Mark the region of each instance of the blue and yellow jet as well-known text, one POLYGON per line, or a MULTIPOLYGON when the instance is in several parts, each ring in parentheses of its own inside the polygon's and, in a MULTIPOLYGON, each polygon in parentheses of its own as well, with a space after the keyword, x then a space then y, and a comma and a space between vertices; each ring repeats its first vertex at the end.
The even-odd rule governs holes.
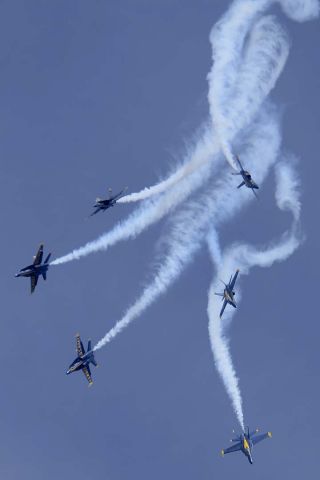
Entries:
POLYGON ((253 464, 252 453, 253 446, 263 440, 267 438, 271 438, 272 436, 271 432, 266 433, 258 435, 259 430, 257 429, 251 432, 249 431, 249 427, 247 427, 247 432, 243 432, 242 434, 235 438, 230 441, 235 444, 228 448, 221 451, 221 455, 238 451, 240 451, 247 457, 250 464, 253 464))
POLYGON ((257 197, 256 192, 255 194, 255 189, 259 189, 259 186, 254 182, 250 173, 246 170, 243 167, 238 156, 236 156, 236 160, 239 166, 240 170, 240 171, 236 173, 232 173, 232 175, 238 175, 242 176, 243 181, 237 186, 238 189, 245 185, 246 187, 251 189, 255 196, 257 197))
POLYGON ((109 189, 109 197, 105 199, 97 198, 95 204, 92 206, 96 209, 91 213, 90 217, 96 214, 100 211, 104 211, 116 205, 117 201, 122 197, 124 196, 126 191, 128 187, 125 187, 122 191, 117 194, 112 196, 112 191, 113 190, 109 189))
POLYGON ((221 318, 225 309, 227 305, 228 304, 232 305, 235 309, 237 306, 234 297, 235 293, 234 289, 233 291, 239 272, 239 268, 234 275, 233 277, 232 275, 228 284, 225 284, 222 280, 222 284, 223 282, 225 286, 223 293, 215 293, 215 295, 220 296, 222 297, 223 305, 220 314, 220 318, 221 318))
POLYGON ((98 366, 94 356, 94 352, 91 345, 91 340, 88 341, 88 347, 86 353, 79 334, 76 334, 76 347, 77 357, 72 363, 66 372, 67 376, 68 375, 76 371, 82 370, 85 376, 88 381, 90 387, 93 383, 89 364, 91 363, 95 366, 98 366))

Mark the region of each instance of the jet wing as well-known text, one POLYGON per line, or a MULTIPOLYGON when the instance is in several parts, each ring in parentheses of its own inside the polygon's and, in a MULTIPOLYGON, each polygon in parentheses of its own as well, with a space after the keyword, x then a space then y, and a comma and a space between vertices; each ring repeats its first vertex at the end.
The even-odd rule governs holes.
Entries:
POLYGON ((76 338, 76 350, 79 357, 83 356, 85 352, 79 333, 78 335, 77 333, 76 338))
POLYGON ((40 265, 42 263, 43 253, 43 245, 42 243, 39 247, 39 248, 36 255, 34 257, 33 265, 40 265))
POLYGON ((237 270, 231 282, 230 283, 230 288, 233 289, 235 285, 237 279, 238 273, 239 275, 239 270, 237 270))
POLYGON ((230 453, 241 450, 241 442, 239 442, 235 444, 228 448, 224 450, 221 451, 222 455, 229 453, 230 453))
POLYGON ((220 317, 222 317, 224 311, 228 302, 227 302, 225 299, 220 313, 220 317))
POLYGON ((33 293, 36 287, 38 281, 38 277, 37 275, 33 275, 30 277, 31 283, 31 293, 33 293))
POLYGON ((89 383, 89 386, 93 384, 93 381, 91 376, 91 372, 89 366, 87 366, 82 369, 82 370, 85 376, 89 383))
POLYGON ((266 433, 252 437, 251 440, 253 444, 254 445, 267 438, 271 438, 272 436, 271 432, 268 432, 266 433))
POLYGON ((92 216, 96 214, 101 210, 103 209, 99 206, 100 207, 95 207, 96 209, 88 216, 92 216))

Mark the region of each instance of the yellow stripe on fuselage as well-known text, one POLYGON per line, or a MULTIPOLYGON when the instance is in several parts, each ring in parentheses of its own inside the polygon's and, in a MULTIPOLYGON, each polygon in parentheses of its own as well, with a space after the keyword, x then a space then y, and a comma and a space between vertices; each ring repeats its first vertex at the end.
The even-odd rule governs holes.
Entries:
POLYGON ((244 449, 249 450, 249 445, 246 439, 247 438, 244 438, 243 443, 243 445, 244 449))

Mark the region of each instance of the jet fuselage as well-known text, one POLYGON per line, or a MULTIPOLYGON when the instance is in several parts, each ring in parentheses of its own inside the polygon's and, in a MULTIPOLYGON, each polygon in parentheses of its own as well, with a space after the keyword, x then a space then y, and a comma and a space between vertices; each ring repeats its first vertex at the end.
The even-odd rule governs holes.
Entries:
POLYGON ((252 450, 253 444, 250 438, 245 434, 244 433, 241 437, 242 451, 246 456, 247 457, 250 464, 253 464, 252 454, 252 450))
POLYGON ((49 267, 49 264, 43 264, 41 265, 30 265, 22 269, 16 274, 15 273, 15 277, 30 277, 33 275, 38 275, 36 276, 42 275, 42 274, 47 272, 49 267))
POLYGON ((88 352, 87 352, 82 356, 78 356, 71 364, 66 372, 67 375, 76 371, 80 370, 89 365, 91 361, 94 357, 93 350, 92 350, 88 352))
POLYGON ((104 200, 101 200, 95 203, 94 208, 109 209, 107 208, 113 207, 116 203, 116 201, 112 199, 108 199, 104 200))
POLYGON ((229 303, 230 303, 235 306, 236 305, 235 302, 234 298, 235 292, 228 288, 228 285, 227 285, 224 290, 224 294, 223 295, 225 300, 229 303))
POLYGON ((248 188, 259 189, 258 185, 252 180, 252 176, 251 175, 248 171, 242 170, 240 172, 245 183, 245 184, 248 188))

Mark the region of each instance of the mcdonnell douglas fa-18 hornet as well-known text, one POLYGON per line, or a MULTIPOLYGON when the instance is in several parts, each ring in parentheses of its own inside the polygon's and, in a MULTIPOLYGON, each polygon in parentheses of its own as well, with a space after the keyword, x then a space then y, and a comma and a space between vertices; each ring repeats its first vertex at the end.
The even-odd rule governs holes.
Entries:
POLYGON ((39 247, 37 254, 33 257, 34 259, 33 264, 21 269, 14 277, 30 277, 31 281, 31 293, 33 293, 36 287, 38 280, 39 276, 42 275, 43 279, 46 280, 47 273, 49 266, 49 261, 51 253, 48 254, 43 264, 42 262, 43 256, 43 243, 39 247))
POLYGON ((72 363, 69 368, 66 372, 67 375, 72 373, 76 371, 82 370, 85 376, 89 383, 89 386, 91 386, 93 382, 89 365, 91 362, 94 366, 98 366, 97 365, 91 345, 91 340, 88 341, 87 353, 85 350, 79 335, 78 333, 76 336, 76 351, 78 356, 72 363))
POLYGON ((222 297, 222 301, 224 302, 220 313, 220 317, 223 317, 222 316, 227 304, 228 304, 232 305, 235 309, 237 307, 236 303, 234 299, 235 292, 233 289, 235 285, 239 271, 238 269, 233 277, 232 274, 230 280, 228 284, 226 284, 223 282, 225 286, 224 291, 223 293, 215 293, 215 295, 220 296, 222 297))
POLYGON ((114 206, 121 197, 124 196, 125 192, 127 191, 127 187, 117 194, 113 196, 112 195, 112 189, 109 189, 109 198, 105 199, 96 198, 96 201, 94 205, 95 210, 92 212, 90 216, 94 215, 100 211, 104 211, 114 206))
POLYGON ((258 435, 257 434, 259 430, 257 429, 251 432, 249 431, 249 427, 247 427, 247 432, 243 433, 230 441, 235 444, 226 449, 221 451, 222 456, 225 454, 240 451, 247 457, 250 464, 253 464, 252 451, 254 445, 267 438, 271 438, 272 436, 271 432, 266 433, 258 435))
POLYGON ((239 184, 237 188, 240 188, 245 185, 246 187, 251 189, 255 196, 256 196, 255 189, 259 189, 259 186, 254 182, 250 173, 246 170, 245 171, 243 167, 238 156, 236 156, 236 160, 239 165, 240 169, 240 172, 236 173, 232 173, 232 175, 241 175, 243 179, 243 181, 239 184))

